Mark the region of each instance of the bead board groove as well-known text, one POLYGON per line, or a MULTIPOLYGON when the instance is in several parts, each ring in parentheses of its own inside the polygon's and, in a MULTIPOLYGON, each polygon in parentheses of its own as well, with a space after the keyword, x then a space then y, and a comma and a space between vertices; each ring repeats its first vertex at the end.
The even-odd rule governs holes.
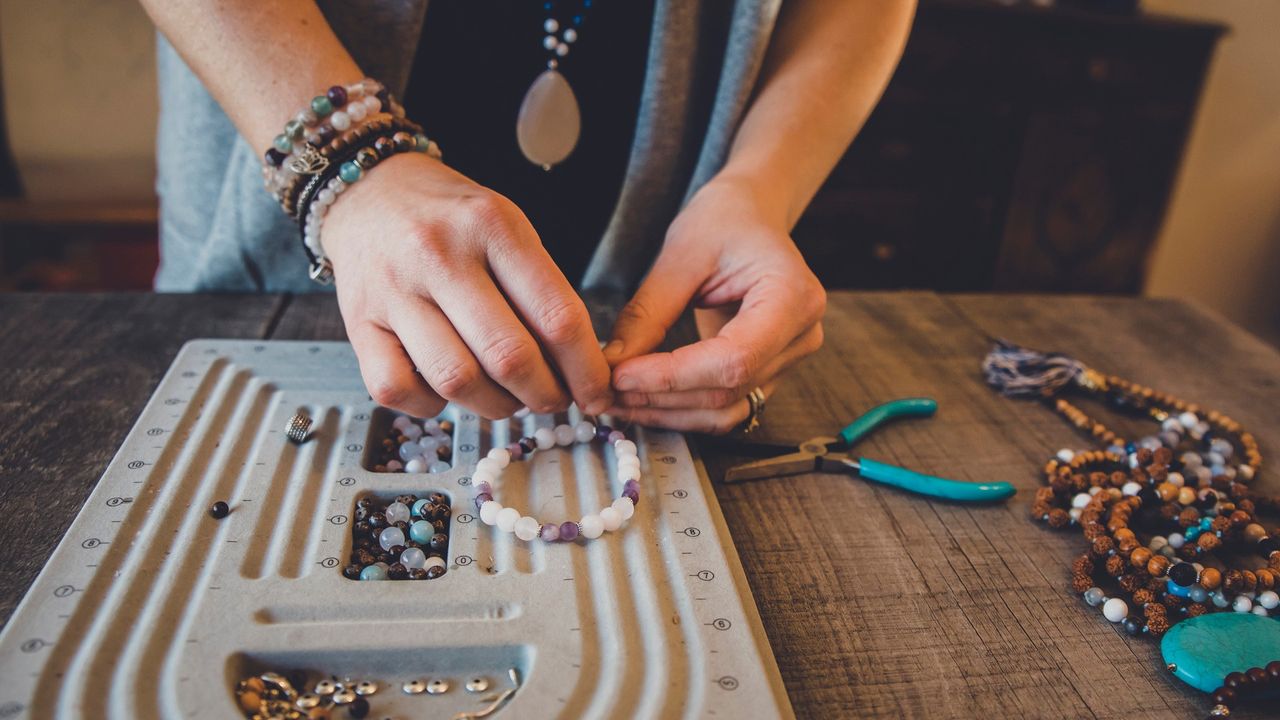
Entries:
MULTIPOLYGON (((525 684, 497 717, 791 717, 791 711, 737 558, 705 475, 678 434, 637 431, 646 478, 638 512, 623 531, 583 545, 526 544, 484 525, 475 517, 468 471, 488 448, 555 420, 544 416, 488 424, 453 406, 445 414, 455 422, 453 469, 434 475, 373 473, 366 446, 380 437, 392 415, 369 401, 347 344, 198 340, 185 345, 49 562, 0 636, 0 718, 186 718, 238 716, 232 690, 241 674, 279 666, 371 678, 393 685, 411 678, 488 676, 501 690, 509 667, 519 667, 525 684), (447 494, 454 509, 447 573, 436 581, 355 583, 340 575, 351 541, 348 520, 360 495, 435 492, 447 494), (301 409, 315 420, 310 440, 295 446, 283 436, 286 422, 301 409), (207 508, 221 498, 233 508, 223 521, 209 518, 207 508)), ((570 519, 600 506, 619 489, 604 449, 594 445, 540 454, 503 477, 503 500, 541 518, 570 519)), ((444 717, 484 705, 458 687, 441 696, 405 696, 389 685, 372 698, 378 717, 444 717)))

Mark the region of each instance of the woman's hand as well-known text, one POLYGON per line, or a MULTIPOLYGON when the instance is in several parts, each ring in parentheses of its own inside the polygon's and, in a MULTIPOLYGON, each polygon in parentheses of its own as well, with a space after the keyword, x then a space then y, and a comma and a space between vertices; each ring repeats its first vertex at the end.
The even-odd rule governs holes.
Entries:
POLYGON ((339 305, 369 393, 376 402, 421 417, 434 416, 451 400, 489 418, 507 417, 523 405, 539 413, 563 410, 572 399, 588 413, 601 413, 611 402, 609 371, 583 303, 546 252, 530 223, 513 203, 426 156, 412 153, 391 157, 346 191, 332 206, 323 229, 322 243, 333 265, 339 305))
POLYGON ((722 433, 730 431, 748 417, 747 393, 759 385, 768 397, 780 373, 821 346, 826 293, 790 239, 784 211, 771 209, 762 191, 750 182, 721 176, 704 186, 671 225, 658 259, 634 297, 622 311, 605 355, 612 366, 616 403, 609 413, 628 420, 677 430, 722 433), (692 301, 702 340, 668 353, 653 353, 667 331, 692 301))

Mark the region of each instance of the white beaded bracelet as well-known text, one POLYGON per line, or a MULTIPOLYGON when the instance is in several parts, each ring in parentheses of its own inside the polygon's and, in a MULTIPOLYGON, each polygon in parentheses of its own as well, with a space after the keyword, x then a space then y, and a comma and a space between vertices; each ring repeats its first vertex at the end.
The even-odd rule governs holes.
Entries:
POLYGON ((605 425, 597 427, 585 419, 574 426, 563 424, 553 428, 540 428, 530 437, 526 437, 503 448, 494 448, 478 463, 472 475, 472 483, 477 491, 475 502, 481 521, 502 531, 514 533, 518 539, 525 541, 540 539, 546 542, 571 542, 580 536, 594 540, 607 531, 615 531, 634 514, 639 499, 640 463, 636 444, 619 431, 605 425), (542 523, 530 516, 522 516, 516 508, 505 507, 493 498, 493 485, 511 461, 529 457, 537 450, 569 446, 575 443, 588 443, 595 439, 610 443, 614 449, 617 479, 624 483, 621 496, 597 513, 585 515, 578 522, 542 523))

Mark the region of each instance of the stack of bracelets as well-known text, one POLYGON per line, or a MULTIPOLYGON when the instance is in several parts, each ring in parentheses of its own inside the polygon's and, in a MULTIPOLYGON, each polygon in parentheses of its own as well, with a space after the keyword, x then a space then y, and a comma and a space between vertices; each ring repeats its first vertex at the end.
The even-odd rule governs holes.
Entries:
POLYGON ((397 153, 421 152, 438 159, 442 156, 437 145, 424 134, 421 127, 405 118, 403 109, 381 83, 368 78, 347 86, 335 85, 311 101, 309 105, 288 122, 264 155, 263 173, 265 186, 280 204, 283 210, 298 223, 313 280, 324 284, 332 281, 333 270, 320 242, 321 228, 329 207, 348 186, 356 182, 381 161, 397 153))
MULTIPOLYGON (((1090 546, 1071 563, 1071 588, 1112 623, 1120 623, 1128 634, 1159 637, 1183 619, 1220 611, 1280 617, 1280 528, 1267 529, 1259 520, 1259 512, 1280 512, 1280 497, 1258 494, 1249 488, 1263 462, 1255 438, 1230 417, 1118 377, 1103 375, 1064 355, 1042 354, 1002 342, 983 363, 988 383, 1007 395, 1042 398, 1062 417, 1103 445, 1104 449, 1075 452, 1063 449, 1043 467, 1046 485, 1037 491, 1032 508, 1033 518, 1055 528, 1079 527, 1090 546), (1115 409, 1159 422, 1161 431, 1130 443, 1057 393, 1069 389, 1097 397, 1115 409), (1249 569, 1227 567, 1223 555, 1260 557, 1249 569)), ((1273 661, 1257 668, 1237 668, 1212 695, 1214 719, 1229 716, 1231 705, 1241 698, 1280 689, 1280 646, 1273 661)))
POLYGON ((640 464, 636 444, 626 438, 624 433, 605 425, 597 426, 584 419, 575 425, 562 424, 554 428, 540 428, 532 436, 522 438, 504 448, 494 448, 478 463, 472 475, 472 483, 477 492, 474 500, 481 520, 486 524, 514 534, 523 542, 538 539, 547 542, 572 542, 581 536, 586 539, 596 539, 606 531, 615 531, 632 516, 639 501, 640 464), (586 515, 577 522, 541 523, 531 516, 522 516, 516 508, 505 507, 494 499, 494 485, 511 461, 531 457, 538 450, 589 443, 597 439, 612 446, 616 462, 616 479, 623 484, 620 497, 596 513, 586 515))

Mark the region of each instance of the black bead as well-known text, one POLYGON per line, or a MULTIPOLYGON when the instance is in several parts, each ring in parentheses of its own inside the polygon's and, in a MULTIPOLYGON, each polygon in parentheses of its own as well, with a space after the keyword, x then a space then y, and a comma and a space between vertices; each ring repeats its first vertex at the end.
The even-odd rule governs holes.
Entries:
POLYGON ((445 567, 441 566, 432 566, 426 570, 426 577, 429 579, 435 579, 445 574, 445 567))
POLYGON ((445 532, 448 528, 448 519, 435 519, 431 521, 432 528, 438 533, 445 532))
POLYGON ((411 507, 418 499, 415 495, 409 494, 403 494, 396 497, 396 501, 411 507))
POLYGON ((448 505, 449 503, 448 498, 443 493, 436 492, 429 494, 429 500, 432 505, 448 505))
POLYGON ((209 510, 210 516, 216 519, 221 519, 227 517, 230 511, 229 507, 225 501, 218 501, 213 503, 209 510))
POLYGON ((447 548, 449 539, 447 535, 443 533, 436 533, 430 538, 429 545, 432 550, 439 551, 443 551, 447 548))
POLYGON ((1266 670, 1258 667, 1254 667, 1245 672, 1246 677, 1250 680, 1250 684, 1256 688, 1260 686, 1268 680, 1268 675, 1266 670))
POLYGON ((346 578, 352 580, 359 580, 362 569, 361 565, 353 563, 344 567, 343 573, 346 578))
POLYGON ((274 167, 280 167, 283 163, 287 156, 283 153, 274 148, 266 150, 265 157, 267 162, 274 167))
POLYGON ((357 503, 357 507, 369 510, 372 510, 374 505, 374 500, 370 497, 364 497, 359 499, 357 503))
POLYGON ((398 559, 386 552, 384 552, 377 555, 375 562, 382 562, 388 565, 398 562, 398 559))
POLYGON ((1257 551, 1265 558, 1269 558, 1271 554, 1280 550, 1280 538, 1272 537, 1267 537, 1257 543, 1257 551))
POLYGON ((371 514, 369 517, 368 521, 371 527, 375 529, 385 528, 388 525, 386 517, 384 513, 379 511, 371 514))
POLYGON ((409 570, 409 579, 414 580, 424 580, 428 578, 427 570, 423 568, 413 568, 409 570))
POLYGON ((374 529, 367 517, 357 521, 354 526, 354 532, 358 535, 367 535, 374 529))
POLYGON ((397 580, 407 579, 408 575, 408 569, 401 562, 396 562, 389 565, 387 572, 390 579, 397 580))
POLYGON ((518 442, 524 454, 532 453, 536 446, 531 439, 523 438, 518 442))
POLYGON ((404 551, 406 546, 400 545, 394 545, 387 549, 392 556, 399 557, 404 551))
POLYGON ((1212 700, 1214 704, 1223 705, 1229 707, 1233 705, 1237 697, 1236 692, 1230 688, 1222 687, 1213 693, 1212 700))
POLYGON ((1265 669, 1268 675, 1270 682, 1275 683, 1280 683, 1280 660, 1269 662, 1264 669, 1265 669))
POLYGON ((1193 564, 1187 562, 1183 562, 1173 565, 1168 572, 1168 577, 1176 584, 1183 587, 1189 587, 1195 583, 1198 577, 1198 573, 1193 564))
POLYGON ((364 718, 369 714, 370 708, 369 702, 363 697, 358 697, 347 705, 347 712, 350 717, 359 719, 364 718))
POLYGON ((1216 492, 1210 489, 1205 491, 1203 497, 1199 498, 1195 505, 1201 509, 1209 509, 1215 506, 1218 501, 1218 496, 1216 492))
POLYGON ((1123 625, 1124 629, 1127 634, 1135 636, 1141 633, 1143 625, 1137 618, 1131 615, 1123 621, 1123 625))

